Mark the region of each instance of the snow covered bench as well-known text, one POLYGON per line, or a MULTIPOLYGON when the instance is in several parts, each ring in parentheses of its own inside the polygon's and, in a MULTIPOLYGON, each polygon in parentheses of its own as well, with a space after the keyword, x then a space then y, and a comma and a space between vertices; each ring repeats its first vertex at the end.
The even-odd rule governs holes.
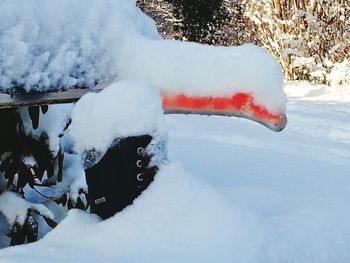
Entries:
MULTIPOLYGON (((154 136, 164 122, 162 107, 166 113, 187 113, 244 117, 262 124, 274 131, 281 131, 286 125, 286 97, 283 91, 283 76, 279 66, 270 54, 261 48, 251 45, 236 47, 214 47, 161 39, 154 22, 137 8, 134 0, 81 0, 73 1, 51 0, 1 0, 0 6, 0 115, 7 126, 1 129, 0 166, 0 201, 6 202, 10 199, 28 209, 19 215, 5 211, 8 206, 0 206, 12 228, 13 244, 24 243, 23 224, 32 223, 33 212, 41 213, 50 225, 53 215, 46 209, 38 209, 24 200, 23 188, 27 186, 35 190, 38 183, 42 186, 56 186, 57 202, 70 207, 85 207, 79 196, 84 188, 85 176, 80 157, 88 160, 93 149, 92 160, 97 161, 114 144, 116 139, 145 135, 154 136), (74 108, 54 107, 54 113, 38 106, 78 102, 74 108), (73 120, 67 133, 63 131, 69 119, 73 120), (44 118, 44 127, 40 126, 38 118, 44 118), (72 151, 66 144, 75 146, 72 151), (16 221, 17 215, 21 222, 16 221), (7 181, 1 185, 1 180, 7 181)), ((141 181, 142 177, 137 174, 134 179, 141 181)), ((139 159, 136 168, 143 168, 139 159)), ((136 151, 141 157, 142 151, 136 151)))
POLYGON ((70 90, 53 92, 37 93, 30 93, 26 94, 20 93, 9 94, 5 93, 0 93, 0 109, 10 109, 28 106, 35 106, 55 104, 73 103, 77 101, 84 95, 88 93, 96 93, 101 91, 101 89, 72 89, 70 90))

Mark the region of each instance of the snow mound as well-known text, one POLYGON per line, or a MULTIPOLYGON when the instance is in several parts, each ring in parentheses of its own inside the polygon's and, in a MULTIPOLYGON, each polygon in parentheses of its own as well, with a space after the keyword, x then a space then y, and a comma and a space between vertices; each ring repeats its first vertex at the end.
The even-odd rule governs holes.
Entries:
POLYGON ((127 44, 123 45, 118 65, 119 76, 123 79, 136 79, 146 81, 160 87, 162 91, 175 94, 185 94, 189 96, 214 97, 231 97, 235 94, 240 92, 252 94, 256 103, 266 107, 270 111, 276 113, 285 113, 287 100, 283 90, 283 74, 281 68, 272 56, 263 48, 250 44, 234 47, 223 47, 203 45, 195 43, 182 42, 171 40, 164 40, 160 41, 135 37, 128 39, 127 44))
POLYGON ((78 0, 74 1, 68 0, 1 0, 0 8, 0 90, 8 92, 18 87, 27 91, 37 90, 42 91, 53 89, 65 89, 73 87, 93 87, 98 83, 107 82, 115 79, 116 73, 114 67, 119 54, 118 50, 126 37, 133 34, 146 35, 155 38, 159 37, 153 21, 141 12, 135 5, 135 0, 78 0))
POLYGON ((69 129, 69 132, 74 142, 74 148, 77 153, 83 154, 85 151, 94 150, 98 152, 105 152, 115 139, 148 134, 150 135, 159 134, 165 134, 165 123, 159 90, 153 86, 131 81, 121 81, 113 84, 97 94, 87 94, 79 100, 72 112, 72 123, 69 129))
POLYGON ((113 262, 210 262, 216 260, 223 262, 234 262, 237 257, 248 263, 255 255, 251 251, 251 247, 260 246, 263 229, 260 223, 239 209, 231 206, 226 199, 208 185, 203 182, 184 172, 180 165, 172 164, 161 169, 155 181, 134 204, 112 218, 101 223, 95 216, 78 211, 71 211, 65 220, 42 240, 34 244, 2 250, 0 254, 1 262, 11 262, 11 255, 16 254, 16 260, 24 259, 28 262, 37 262, 46 257, 51 262, 92 262, 96 261, 113 262), (249 233, 244 233, 239 229, 246 229, 249 233), (94 252, 90 253, 93 246, 94 252), (175 258, 169 257, 176 254, 175 258), (28 257, 29 251, 32 256, 28 257))

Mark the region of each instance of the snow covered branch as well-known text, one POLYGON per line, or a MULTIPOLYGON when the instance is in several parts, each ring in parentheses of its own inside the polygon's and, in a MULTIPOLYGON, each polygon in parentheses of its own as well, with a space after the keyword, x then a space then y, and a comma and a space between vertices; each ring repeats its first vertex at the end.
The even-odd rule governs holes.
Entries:
POLYGON ((350 6, 349 1, 340 0, 334 1, 308 0, 289 0, 285 1, 277 0, 245 0, 246 10, 245 16, 255 25, 254 29, 260 38, 261 44, 271 52, 280 62, 288 79, 293 80, 308 80, 320 83, 343 84, 350 83, 349 70, 343 70, 350 67, 347 58, 349 57, 348 48, 350 44, 350 6), (339 64, 344 66, 340 71, 339 64))

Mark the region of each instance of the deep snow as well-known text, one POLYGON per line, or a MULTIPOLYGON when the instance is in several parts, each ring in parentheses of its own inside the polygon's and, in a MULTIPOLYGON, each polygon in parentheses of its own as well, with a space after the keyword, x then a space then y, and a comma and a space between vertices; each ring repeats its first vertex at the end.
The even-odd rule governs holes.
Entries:
POLYGON ((152 135, 159 134, 159 136, 166 133, 164 121, 164 116, 162 108, 162 101, 159 89, 150 85, 133 81, 121 81, 113 84, 104 89, 98 94, 89 93, 84 96, 78 101, 73 109, 71 117, 72 123, 69 128, 69 132, 74 142, 74 151, 82 155, 86 151, 93 150, 100 152, 105 153, 116 138, 123 138, 129 136, 139 136, 147 134, 152 135), (96 129, 96 127, 104 127, 100 129, 96 129))
POLYGON ((174 115, 165 117, 169 128, 169 152, 170 164, 163 168, 150 188, 131 206, 109 220, 101 222, 95 216, 72 210, 66 219, 42 240, 34 244, 0 250, 0 262, 201 262, 254 262, 258 263, 287 262, 343 263, 350 262, 350 211, 347 206, 350 199, 350 101, 349 91, 337 91, 301 84, 286 87, 289 98, 288 111, 289 123, 285 131, 276 134, 258 124, 242 119, 222 117, 187 116, 174 115))

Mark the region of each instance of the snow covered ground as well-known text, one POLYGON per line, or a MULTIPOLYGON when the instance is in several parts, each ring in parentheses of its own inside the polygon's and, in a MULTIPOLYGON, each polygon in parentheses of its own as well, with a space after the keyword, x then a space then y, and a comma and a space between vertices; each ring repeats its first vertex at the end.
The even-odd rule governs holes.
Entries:
POLYGON ((260 125, 244 119, 221 117, 187 116, 173 115, 166 118, 169 128, 169 152, 170 164, 162 169, 155 182, 134 204, 107 221, 101 222, 97 217, 73 210, 63 222, 43 239, 34 244, 0 250, 0 262, 215 262, 254 262, 337 263, 350 262, 350 210, 348 206, 350 199, 350 101, 349 90, 326 89, 298 83, 288 85, 285 90, 289 98, 288 111, 289 125, 280 133, 274 133, 260 125))

